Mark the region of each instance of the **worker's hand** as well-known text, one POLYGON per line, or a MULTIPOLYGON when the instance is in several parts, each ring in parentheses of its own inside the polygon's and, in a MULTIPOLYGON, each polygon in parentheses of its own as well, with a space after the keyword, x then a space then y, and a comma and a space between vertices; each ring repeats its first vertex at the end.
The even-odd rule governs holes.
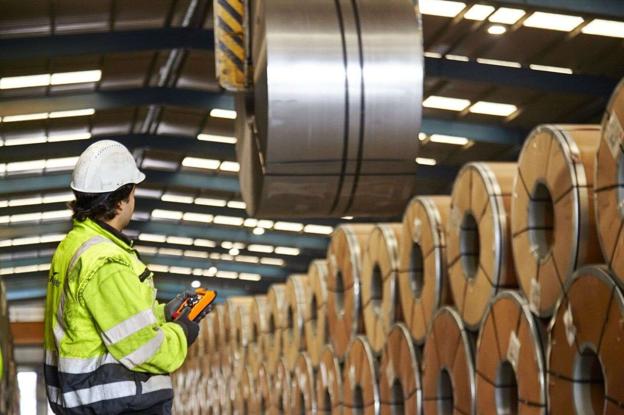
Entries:
POLYGON ((194 342, 198 336, 199 332, 199 324, 193 321, 188 318, 188 314, 190 313, 190 309, 186 307, 182 312, 173 322, 179 324, 183 328, 187 341, 187 346, 190 347, 194 342))
POLYGON ((186 299, 195 294, 194 291, 187 290, 182 293, 178 294, 170 301, 166 304, 165 309, 165 315, 166 321, 170 322, 174 320, 173 315, 175 312, 182 304, 186 299))

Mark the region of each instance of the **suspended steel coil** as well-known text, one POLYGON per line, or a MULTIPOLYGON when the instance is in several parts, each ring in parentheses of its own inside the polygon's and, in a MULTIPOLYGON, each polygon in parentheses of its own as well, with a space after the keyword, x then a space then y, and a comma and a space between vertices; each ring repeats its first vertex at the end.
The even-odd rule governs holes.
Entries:
POLYGON ((551 339, 548 355, 550 414, 619 414, 624 412, 622 404, 624 400, 624 360, 622 356, 624 348, 624 295, 606 266, 588 266, 580 269, 567 281, 564 293, 556 308, 550 329, 551 339))
POLYGON ((594 223, 593 202, 593 177, 595 156, 600 142, 600 127, 592 125, 545 125, 534 129, 525 142, 518 163, 518 172, 512 200, 512 245, 519 285, 529 301, 533 311, 541 317, 551 317, 564 284, 577 268, 585 264, 603 262, 594 223))
POLYGON ((397 297, 397 276, 399 265, 399 248, 398 243, 401 231, 401 224, 378 224, 368 238, 362 261, 362 308, 364 327, 370 346, 375 354, 381 353, 393 324, 400 316, 400 310, 397 297))
POLYGON ((253 69, 253 92, 237 97, 237 156, 240 166, 241 191, 249 214, 254 216, 337 217, 348 215, 399 215, 413 193, 417 170, 414 161, 418 149, 423 87, 423 56, 420 17, 410 0, 380 0, 336 1, 314 0, 294 3, 290 0, 257 0, 250 11, 250 56, 253 69))
POLYGON ((484 414, 506 413, 547 415, 547 393, 545 351, 546 338, 543 323, 533 315, 525 298, 513 291, 503 291, 493 299, 487 312, 478 338, 476 357, 476 389, 477 413, 484 414))
POLYGON ((620 82, 610 101, 602 122, 601 139, 596 160, 595 175, 595 212, 598 235, 604 258, 620 281, 624 281, 624 157, 624 82, 620 82))
POLYGON ((446 234, 448 271, 451 291, 455 305, 467 327, 472 330, 477 330, 491 298, 502 288, 510 288, 516 286, 510 242, 509 227, 509 208, 516 168, 515 163, 470 163, 461 169, 453 186, 451 209, 446 234))
POLYGON ((398 285, 400 301, 403 318, 414 340, 420 345, 424 342, 428 326, 433 315, 439 307, 450 302, 450 290, 448 290, 445 228, 450 208, 451 197, 446 196, 425 196, 412 199, 405 212, 403 219, 403 227, 399 244, 399 262, 398 285))

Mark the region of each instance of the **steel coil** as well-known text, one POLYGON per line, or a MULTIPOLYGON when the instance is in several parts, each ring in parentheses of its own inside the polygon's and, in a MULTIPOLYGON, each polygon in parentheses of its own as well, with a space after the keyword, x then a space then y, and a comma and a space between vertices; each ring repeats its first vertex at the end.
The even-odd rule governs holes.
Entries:
POLYGON ((251 63, 253 67, 253 92, 237 98, 237 157, 239 161, 241 190, 249 214, 258 217, 264 216, 337 217, 347 215, 398 215, 414 191, 417 167, 414 161, 418 150, 423 84, 423 56, 420 17, 410 0, 310 1, 295 4, 289 0, 263 0, 255 2, 250 14, 251 30, 251 63))
POLYGON ((408 206, 403 217, 403 227, 399 244, 399 262, 398 285, 401 309, 403 318, 414 340, 419 344, 424 343, 427 330, 432 316, 439 307, 450 302, 450 290, 448 290, 445 228, 450 208, 451 198, 447 196, 424 196, 414 198, 408 206))
POLYGON ((254 300, 251 306, 251 341, 249 345, 248 356, 248 362, 254 373, 258 371, 259 366, 264 360, 267 353, 265 348, 266 336, 268 329, 268 323, 267 319, 268 311, 268 303, 267 296, 263 295, 254 296, 254 300))
POLYGON ((304 329, 306 346, 306 350, 311 360, 314 367, 318 367, 324 346, 329 340, 327 316, 327 282, 328 274, 326 260, 314 260, 310 265, 308 271, 308 276, 310 292, 310 301, 307 301, 304 316, 305 322, 304 329))
POLYGON ((601 139, 596 160, 595 173, 595 212, 598 235, 604 258, 620 281, 624 282, 624 220, 624 154, 622 149, 624 144, 624 82, 621 82, 616 89, 610 101, 602 122, 601 139))
POLYGON ((493 299, 487 312, 478 338, 476 357, 476 389, 477 413, 483 414, 506 413, 547 415, 547 389, 545 356, 544 352, 546 339, 543 324, 531 313, 528 302, 517 292, 503 291, 493 299))
POLYGON ((395 321, 400 318, 400 307, 398 307, 397 290, 397 277, 399 265, 399 248, 398 243, 401 233, 401 224, 378 224, 371 233, 368 239, 362 260, 362 308, 364 327, 365 332, 372 350, 376 354, 380 354, 386 342, 387 336, 395 321))
POLYGON ((311 360, 306 352, 301 352, 298 356, 292 375, 291 400, 291 414, 317 414, 314 371, 311 360))
POLYGON ((315 389, 318 414, 331 415, 342 415, 342 405, 343 401, 342 396, 342 372, 340 364, 334 353, 333 348, 328 345, 323 350, 320 357, 319 365, 316 377, 316 385, 315 389))
POLYGON ((516 283, 511 252, 509 229, 509 208, 516 168, 515 163, 470 163, 462 168, 453 186, 450 216, 446 230, 448 272, 451 291, 455 305, 467 327, 472 330, 477 330, 491 298, 502 288, 516 287, 516 283))
POLYGON ((282 353, 286 361, 288 369, 292 371, 294 369, 299 353, 305 349, 304 328, 304 315, 306 305, 310 297, 309 292, 308 279, 307 275, 291 275, 288 279, 286 285, 286 303, 285 310, 286 316, 284 329, 282 333, 282 341, 283 349, 282 353))
POLYGON ((288 369, 285 359, 281 358, 278 362, 273 377, 273 386, 271 392, 271 411, 275 414, 291 414, 291 385, 292 379, 290 371, 288 369))
POLYGON ((362 255, 368 238, 375 225, 357 224, 359 225, 341 225, 334 231, 327 254, 328 272, 328 293, 327 308, 330 337, 335 352, 339 359, 343 358, 349 346, 351 339, 363 330, 363 323, 361 319, 361 308, 360 304, 361 298, 361 267, 362 255))
POLYGON ((265 343, 266 361, 268 366, 268 370, 272 373, 276 370, 277 365, 282 353, 282 335, 285 325, 285 316, 286 310, 285 293, 286 291, 285 284, 273 284, 269 289, 267 296, 268 306, 268 314, 267 318, 268 328, 265 338, 265 343))
POLYGON ((584 264, 601 262, 602 258, 594 224, 593 202, 593 177, 595 156, 600 142, 600 126, 586 125, 545 125, 537 128, 527 138, 519 158, 517 179, 514 188, 512 207, 513 256, 520 259, 515 264, 520 287, 529 300, 532 311, 542 317, 550 317, 561 293, 561 288, 576 269, 584 264))
POLYGON ((343 412, 367 415, 379 415, 381 406, 380 402, 378 381, 379 377, 379 370, 377 361, 367 340, 364 336, 356 336, 351 343, 345 360, 342 377, 343 381, 343 412))
POLYGON ((271 393, 273 386, 271 379, 270 373, 268 372, 265 364, 261 363, 255 373, 255 379, 256 391, 250 410, 250 414, 267 414, 271 406, 271 393))

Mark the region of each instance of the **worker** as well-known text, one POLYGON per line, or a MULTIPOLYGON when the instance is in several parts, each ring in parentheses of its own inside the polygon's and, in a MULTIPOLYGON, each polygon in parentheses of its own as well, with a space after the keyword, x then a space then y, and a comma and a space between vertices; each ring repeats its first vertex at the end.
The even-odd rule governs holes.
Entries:
POLYGON ((48 282, 45 315, 45 359, 44 372, 50 406, 56 414, 171 414, 173 395, 170 374, 183 364, 189 347, 197 338, 199 331, 198 321, 209 309, 195 321, 189 320, 187 311, 173 319, 173 314, 189 294, 180 294, 167 304, 158 304, 151 271, 141 261, 130 240, 121 232, 130 222, 135 207, 135 187, 146 178, 137 168, 134 158, 122 144, 111 140, 103 140, 90 145, 80 156, 74 169, 70 186, 75 194, 75 201, 69 204, 73 211, 73 227, 58 247, 52 259, 48 282))

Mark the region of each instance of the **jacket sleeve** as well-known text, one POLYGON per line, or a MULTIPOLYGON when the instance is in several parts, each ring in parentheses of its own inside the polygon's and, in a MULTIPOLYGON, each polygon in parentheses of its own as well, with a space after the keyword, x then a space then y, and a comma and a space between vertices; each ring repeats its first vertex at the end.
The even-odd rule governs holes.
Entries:
POLYGON ((89 311, 99 329, 101 338, 109 352, 128 369, 140 372, 154 373, 171 373, 181 366, 187 354, 187 344, 183 329, 177 324, 164 322, 163 310, 155 307, 152 288, 142 283, 129 266, 115 262, 109 262, 99 267, 82 291, 82 301, 89 311))

